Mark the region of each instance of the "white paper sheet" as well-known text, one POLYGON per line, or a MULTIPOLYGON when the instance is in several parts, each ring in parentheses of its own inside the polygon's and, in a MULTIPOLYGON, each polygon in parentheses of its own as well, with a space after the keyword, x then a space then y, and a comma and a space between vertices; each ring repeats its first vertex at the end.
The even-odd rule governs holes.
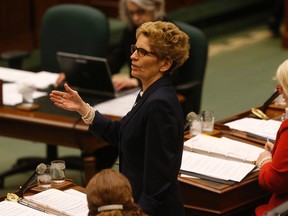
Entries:
POLYGON ((4 201, 0 202, 0 215, 3 216, 41 216, 47 216, 50 215, 32 208, 27 207, 16 202, 7 201, 4 201))
POLYGON ((54 73, 45 71, 36 72, 32 72, 21 70, 13 69, 4 67, 0 67, 0 79, 1 79, 6 82, 15 82, 13 83, 21 82, 28 83, 34 86, 35 88, 40 89, 44 89, 48 88, 50 84, 55 84, 57 79, 59 75, 58 73, 54 73))
POLYGON ((183 151, 182 162, 180 170, 186 171, 203 175, 223 180, 229 180, 239 182, 250 172, 255 168, 255 165, 250 163, 246 163, 228 160, 213 157, 192 152, 187 151, 183 151))
POLYGON ((72 196, 71 192, 69 193, 55 189, 48 189, 48 190, 41 192, 31 196, 25 196, 25 199, 31 200, 36 202, 39 203, 44 204, 55 209, 58 209, 59 211, 67 213, 72 216, 87 216, 88 214, 88 206, 86 196, 79 196, 75 195, 76 191, 72 196))
MULTIPOLYGON (((3 86, 3 103, 4 105, 8 105, 13 106, 18 104, 22 102, 22 96, 18 91, 17 84, 15 83, 4 83, 3 86)), ((38 91, 35 91, 33 94, 33 99, 34 99, 47 95, 47 93, 38 91)))
POLYGON ((20 80, 25 78, 25 79, 34 75, 36 73, 27 71, 14 69, 4 67, 0 67, 0 79, 7 82, 16 82, 20 80))
POLYGON ((224 124, 228 126, 232 129, 234 129, 247 132, 253 134, 257 135, 261 137, 271 139, 269 140, 274 141, 276 138, 277 132, 282 122, 280 121, 270 119, 268 120, 264 120, 252 118, 247 117, 230 122, 224 124))
POLYGON ((101 113, 107 115, 109 115, 121 117, 125 116, 132 108, 135 101, 138 93, 140 92, 136 91, 124 96, 119 97, 114 99, 112 99, 96 105, 95 107, 94 105, 94 109, 99 111, 101 113))
POLYGON ((224 137, 220 138, 202 134, 200 134, 184 142, 184 146, 189 148, 189 150, 197 152, 203 152, 203 154, 209 155, 214 156, 212 155, 218 156, 227 157, 227 159, 238 159, 245 162, 246 161, 252 162, 256 161, 260 153, 264 151, 264 149, 244 142, 238 141, 224 137))
POLYGON ((55 84, 57 79, 59 76, 59 74, 58 73, 54 73, 43 71, 37 73, 33 73, 33 76, 29 77, 27 77, 21 80, 21 82, 28 82, 32 84, 32 85, 38 89, 45 89, 49 87, 49 85, 54 84, 55 84))

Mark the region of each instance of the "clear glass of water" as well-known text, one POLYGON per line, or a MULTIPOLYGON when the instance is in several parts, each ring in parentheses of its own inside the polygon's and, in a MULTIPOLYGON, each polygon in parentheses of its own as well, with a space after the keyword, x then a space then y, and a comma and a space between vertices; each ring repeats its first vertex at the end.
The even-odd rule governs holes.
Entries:
POLYGON ((214 129, 214 121, 215 117, 214 116, 214 112, 212 111, 202 111, 202 131, 205 132, 212 132, 214 129))
POLYGON ((65 169, 66 169, 65 165, 65 161, 61 160, 54 160, 51 162, 50 171, 52 179, 52 183, 57 184, 61 184, 65 182, 65 169))
POLYGON ((51 188, 51 183, 52 179, 50 173, 50 165, 47 165, 46 164, 47 168, 43 174, 39 174, 37 177, 37 179, 38 187, 45 189, 51 188))
POLYGON ((202 119, 201 115, 196 115, 198 116, 191 121, 189 127, 190 125, 190 136, 194 136, 202 133, 202 119))

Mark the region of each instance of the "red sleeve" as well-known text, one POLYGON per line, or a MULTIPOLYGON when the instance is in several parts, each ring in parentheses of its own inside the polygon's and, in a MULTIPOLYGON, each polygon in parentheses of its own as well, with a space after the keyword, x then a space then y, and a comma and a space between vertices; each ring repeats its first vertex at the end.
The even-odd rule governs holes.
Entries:
POLYGON ((288 119, 281 124, 281 125, 278 131, 272 154, 272 162, 267 163, 263 165, 259 173, 259 177, 258 178, 260 186, 269 191, 273 193, 288 193, 288 183, 287 185, 288 179, 288 119))

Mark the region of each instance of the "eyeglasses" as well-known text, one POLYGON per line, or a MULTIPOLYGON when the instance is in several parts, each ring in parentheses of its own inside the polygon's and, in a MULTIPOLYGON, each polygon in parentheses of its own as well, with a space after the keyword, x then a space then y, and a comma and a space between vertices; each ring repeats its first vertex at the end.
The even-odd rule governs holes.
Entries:
POLYGON ((145 49, 141 48, 137 48, 136 45, 131 45, 131 54, 133 54, 136 50, 137 52, 137 54, 141 57, 143 57, 147 55, 152 55, 157 56, 156 53, 147 51, 145 49))
POLYGON ((127 10, 127 14, 131 17, 135 16, 135 15, 139 16, 143 16, 146 12, 146 10, 142 9, 136 9, 138 10, 131 11, 127 10))
POLYGON ((276 89, 279 94, 280 94, 284 91, 283 90, 282 86, 278 84, 277 86, 276 84, 276 89))

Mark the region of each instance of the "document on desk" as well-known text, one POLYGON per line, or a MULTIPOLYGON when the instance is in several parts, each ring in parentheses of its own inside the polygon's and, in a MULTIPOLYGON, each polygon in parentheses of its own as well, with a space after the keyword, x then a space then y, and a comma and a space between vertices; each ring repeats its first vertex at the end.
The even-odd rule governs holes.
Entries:
POLYGON ((75 191, 72 195, 71 192, 67 193, 65 191, 61 191, 56 189, 50 189, 45 191, 44 191, 31 196, 25 196, 25 199, 32 203, 38 204, 39 206, 43 205, 45 206, 56 210, 64 215, 79 216, 87 216, 88 214, 88 206, 86 198, 86 195, 81 192, 75 191), (75 195, 75 193, 79 193, 79 196, 75 195))
POLYGON ((101 114, 110 115, 114 116, 121 117, 125 116, 132 108, 135 102, 137 95, 140 92, 136 91, 129 94, 112 99, 98 104, 94 106, 94 109, 99 111, 101 114))
MULTIPOLYGON (((19 93, 18 88, 16 83, 4 83, 3 86, 3 103, 4 105, 8 105, 13 106, 18 104, 22 102, 22 95, 19 93)), ((33 94, 33 99, 34 99, 47 95, 47 93, 45 92, 35 91, 33 94)))
POLYGON ((49 214, 37 210, 32 208, 27 207, 16 202, 6 201, 7 200, 0 202, 0 215, 11 216, 48 216, 49 214))
POLYGON ((0 215, 11 216, 43 216, 51 215, 74 216, 87 216, 89 211, 87 201, 86 194, 72 189, 66 191, 62 191, 55 189, 49 189, 34 195, 29 196, 25 196, 23 200, 19 203, 10 201, 6 201, 0 202, 0 215))
POLYGON ((224 125, 231 127, 229 128, 233 129, 246 132, 248 136, 255 137, 261 139, 266 140, 267 138, 272 141, 275 141, 277 133, 278 130, 282 122, 280 121, 274 120, 272 119, 266 120, 251 118, 245 117, 247 118, 244 118, 229 122, 224 125))
POLYGON ((48 71, 33 72, 15 69, 8 68, 4 67, 0 67, 0 79, 6 82, 16 83, 21 82, 32 84, 35 88, 40 89, 44 89, 48 88, 50 84, 55 84, 57 79, 60 75, 58 73, 46 72, 48 71))
POLYGON ((16 82, 27 77, 33 76, 34 72, 27 71, 15 69, 4 67, 0 67, 0 79, 6 82, 16 82))
POLYGON ((189 174, 197 176, 207 177, 209 180, 209 177, 220 180, 240 182, 245 176, 255 168, 255 164, 254 163, 257 159, 260 153, 265 149, 242 142, 230 139, 225 137, 219 138, 211 136, 200 134, 184 142, 184 148, 180 173, 189 174))
POLYGON ((23 78, 19 81, 24 83, 27 82, 31 83, 36 87, 34 88, 41 89, 45 89, 49 87, 51 85, 55 84, 59 75, 58 73, 54 73, 45 71, 41 71, 36 73, 35 74, 34 72, 32 76, 23 78))

